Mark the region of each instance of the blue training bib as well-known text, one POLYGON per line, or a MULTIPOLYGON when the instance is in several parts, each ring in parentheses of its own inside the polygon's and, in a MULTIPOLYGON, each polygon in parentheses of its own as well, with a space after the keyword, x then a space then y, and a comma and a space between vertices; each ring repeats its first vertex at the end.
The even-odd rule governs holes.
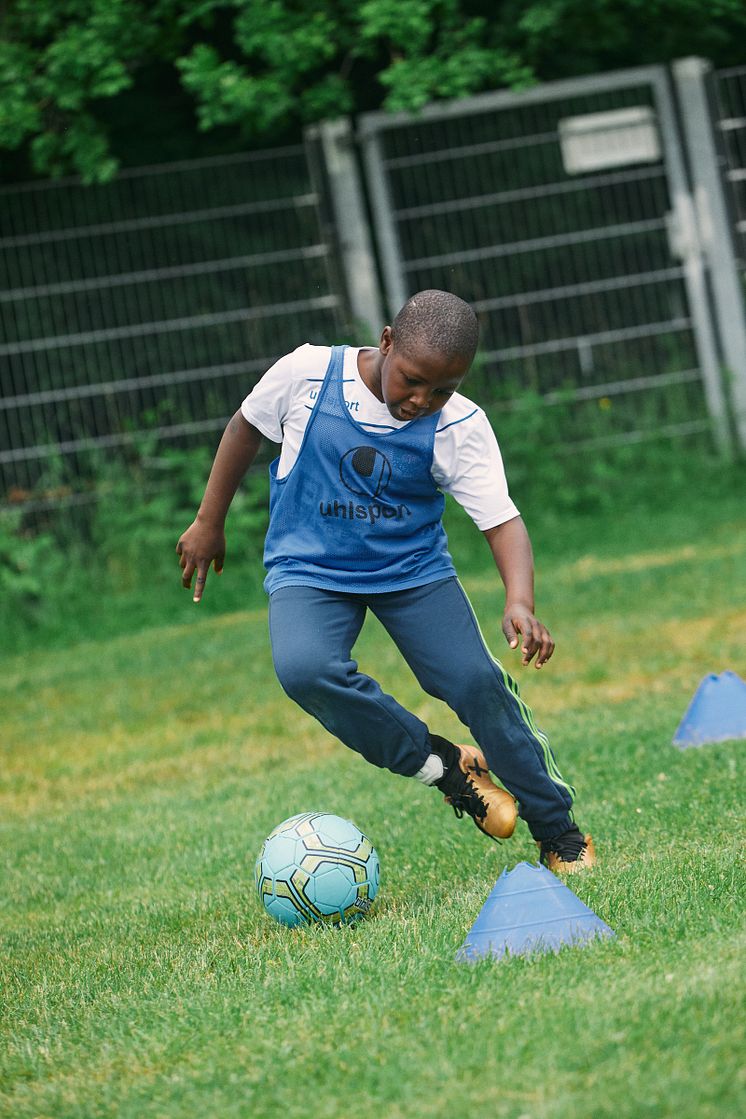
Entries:
POLYGON ((358 593, 400 590, 456 575, 441 520, 446 500, 431 477, 433 447, 439 414, 423 417, 390 432, 373 435, 354 420, 347 409, 343 391, 344 345, 333 349, 318 398, 309 419, 297 459, 287 476, 277 478, 278 458, 270 466, 270 523, 263 556, 267 572, 264 587, 270 593, 282 586, 301 585, 358 593))

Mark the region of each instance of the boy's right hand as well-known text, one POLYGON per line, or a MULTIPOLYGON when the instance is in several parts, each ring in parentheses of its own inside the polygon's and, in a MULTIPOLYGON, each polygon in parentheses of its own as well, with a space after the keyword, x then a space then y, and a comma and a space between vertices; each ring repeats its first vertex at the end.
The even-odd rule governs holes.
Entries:
POLYGON ((182 584, 185 589, 190 589, 194 573, 197 573, 193 598, 194 603, 200 602, 211 562, 217 575, 222 572, 226 547, 225 535, 222 528, 207 526, 197 518, 181 536, 176 546, 176 551, 180 558, 179 563, 182 570, 182 584))

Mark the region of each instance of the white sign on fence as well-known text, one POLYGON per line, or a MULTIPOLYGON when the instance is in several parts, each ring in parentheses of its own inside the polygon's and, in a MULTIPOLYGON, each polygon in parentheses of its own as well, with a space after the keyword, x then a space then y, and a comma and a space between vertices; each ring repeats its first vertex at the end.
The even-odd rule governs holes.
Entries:
POLYGON ((580 115, 559 121, 559 132, 564 168, 568 174, 583 173, 641 163, 656 162, 662 158, 658 132, 653 109, 646 105, 617 110, 580 115))

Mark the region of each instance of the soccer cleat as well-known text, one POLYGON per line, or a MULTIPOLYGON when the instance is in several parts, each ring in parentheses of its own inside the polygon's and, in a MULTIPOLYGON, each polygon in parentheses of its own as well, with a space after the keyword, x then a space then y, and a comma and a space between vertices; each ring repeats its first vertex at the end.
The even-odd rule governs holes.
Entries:
POLYGON ((595 866, 596 856, 592 838, 590 834, 583 835, 574 823, 566 831, 555 837, 536 841, 540 851, 540 862, 552 872, 570 874, 595 866))
POLYGON ((475 746, 446 744, 452 749, 443 751, 443 758, 446 769, 443 778, 436 783, 446 800, 454 809, 456 815, 459 819, 465 814, 469 815, 480 830, 493 839, 509 838, 513 834, 517 817, 516 801, 508 792, 495 784, 490 777, 487 762, 483 754, 475 746))

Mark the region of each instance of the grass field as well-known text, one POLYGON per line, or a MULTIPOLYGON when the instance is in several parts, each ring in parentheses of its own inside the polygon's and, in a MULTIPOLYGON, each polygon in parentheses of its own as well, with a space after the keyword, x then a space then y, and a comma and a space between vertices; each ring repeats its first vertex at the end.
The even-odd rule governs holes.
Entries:
MULTIPOLYGON (((194 612, 194 623, 6 659, 0 684, 1 991, 0 1114, 15 1119, 85 1117, 399 1117, 489 1115, 498 1119, 725 1118, 746 1113, 744 984, 743 741, 680 752, 671 746, 673 731, 703 675, 729 668, 746 677, 746 516, 736 500, 692 524, 691 509, 662 510, 653 524, 633 515, 591 526, 587 538, 540 561, 540 613, 559 641, 554 661, 539 673, 518 668, 499 635, 500 597, 496 575, 474 572, 465 581, 495 651, 518 678, 540 726, 551 734, 561 767, 578 787, 577 820, 594 833, 601 864, 572 887, 618 934, 616 940, 550 955, 468 966, 454 964, 454 954, 503 868, 536 857, 524 824, 505 845, 489 844, 467 820, 457 821, 434 791, 366 766, 291 705, 273 678, 263 609, 216 618, 194 612), (264 835, 282 818, 312 808, 348 815, 374 840, 383 866, 377 913, 357 928, 284 930, 265 917, 253 892, 252 865, 264 835)), ((441 733, 464 736, 453 716, 419 690, 377 625, 369 623, 358 646, 359 662, 441 733)))

